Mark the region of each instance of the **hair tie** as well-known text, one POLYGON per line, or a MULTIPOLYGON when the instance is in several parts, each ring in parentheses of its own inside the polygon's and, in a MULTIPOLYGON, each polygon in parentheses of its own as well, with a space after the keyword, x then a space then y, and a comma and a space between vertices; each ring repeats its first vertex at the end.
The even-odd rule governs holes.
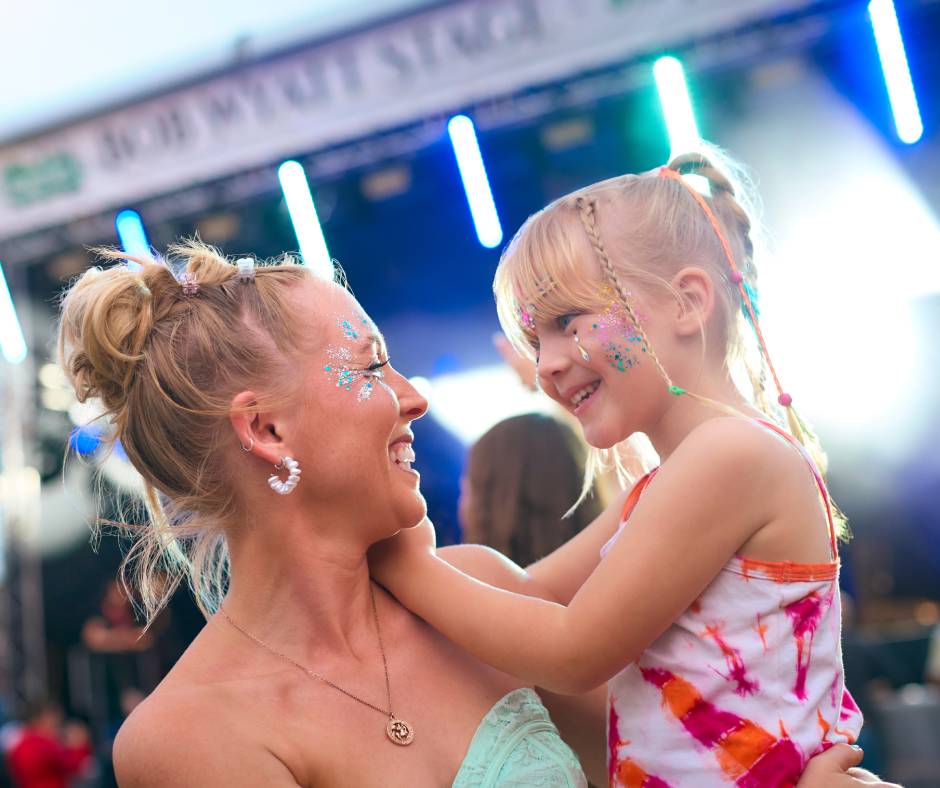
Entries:
POLYGON ((185 272, 180 275, 179 280, 183 294, 188 297, 192 297, 197 295, 199 291, 199 284, 194 275, 190 272, 185 272))
POLYGON ((237 270, 237 276, 240 282, 245 283, 255 282, 256 268, 255 258, 251 257, 243 257, 236 260, 235 263, 237 270))

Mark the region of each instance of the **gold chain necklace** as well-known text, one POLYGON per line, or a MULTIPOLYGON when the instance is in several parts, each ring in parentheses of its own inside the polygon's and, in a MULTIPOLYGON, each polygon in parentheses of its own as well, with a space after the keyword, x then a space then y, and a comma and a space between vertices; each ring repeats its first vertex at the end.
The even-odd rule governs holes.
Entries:
POLYGON ((220 605, 219 611, 228 623, 245 636, 272 654, 289 662, 309 676, 322 682, 352 699, 388 717, 386 728, 386 734, 393 743, 403 746, 409 745, 414 739, 414 728, 408 723, 396 717, 392 711, 389 676, 385 652, 382 640, 373 587, 370 582, 370 593, 372 610, 383 664, 387 696, 388 709, 383 709, 359 697, 312 670, 299 663, 285 654, 277 651, 261 640, 244 629, 233 621, 220 605))

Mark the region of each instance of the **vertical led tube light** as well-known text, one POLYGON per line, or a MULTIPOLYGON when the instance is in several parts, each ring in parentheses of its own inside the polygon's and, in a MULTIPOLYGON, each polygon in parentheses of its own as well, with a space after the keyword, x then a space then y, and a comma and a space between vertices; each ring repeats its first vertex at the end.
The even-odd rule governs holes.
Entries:
POLYGON ((869 13, 896 128, 899 139, 906 144, 912 144, 918 141, 924 132, 916 96, 909 70, 906 54, 893 0, 872 0, 868 7, 869 13))
MULTIPOLYGON (((115 220, 115 228, 123 250, 130 255, 146 258, 153 258, 146 232, 140 214, 130 209, 124 209, 117 213, 115 220)), ((128 261, 128 266, 132 268, 139 268, 138 264, 132 261, 128 261)))
POLYGON ((472 120, 464 115, 458 115, 451 118, 448 124, 448 132, 455 154, 462 182, 479 242, 486 248, 495 248, 502 242, 503 234, 472 120))
POLYGON ((299 162, 291 160, 281 164, 278 170, 278 176, 304 263, 313 269, 316 275, 331 281, 334 275, 333 263, 327 247, 304 168, 299 162))
POLYGON ((678 154, 695 150, 700 140, 698 129, 687 85, 683 67, 679 60, 671 56, 665 56, 658 59, 654 65, 653 72, 670 140, 670 158, 678 154))
POLYGON ((0 349, 6 361, 12 364, 18 364, 25 360, 27 353, 27 346, 11 295, 0 263, 0 349))

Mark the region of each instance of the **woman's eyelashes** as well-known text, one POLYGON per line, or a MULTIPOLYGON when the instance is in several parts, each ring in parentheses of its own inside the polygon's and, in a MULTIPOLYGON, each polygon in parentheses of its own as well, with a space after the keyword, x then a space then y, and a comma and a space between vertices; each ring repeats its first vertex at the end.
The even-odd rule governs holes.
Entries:
POLYGON ((383 361, 376 361, 363 370, 363 375, 368 378, 381 379, 385 376, 381 369, 389 365, 391 360, 389 356, 383 361))
POLYGON ((362 402, 371 398, 376 382, 385 385, 382 381, 384 373, 381 369, 390 363, 390 358, 386 357, 384 361, 376 360, 366 368, 354 368, 349 366, 353 361, 353 355, 348 347, 331 347, 326 351, 330 362, 324 366, 324 372, 335 380, 336 387, 351 392, 355 389, 356 400, 362 402))

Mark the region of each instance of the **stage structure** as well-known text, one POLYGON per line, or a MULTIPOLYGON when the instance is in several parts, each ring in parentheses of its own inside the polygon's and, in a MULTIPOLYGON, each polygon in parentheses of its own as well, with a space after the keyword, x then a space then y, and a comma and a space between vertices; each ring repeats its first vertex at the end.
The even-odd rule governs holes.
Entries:
POLYGON ((0 259, 7 265, 22 264, 64 248, 113 236, 114 211, 133 204, 148 223, 277 191, 276 163, 301 156, 311 181, 432 144, 445 133, 446 118, 458 111, 468 111, 480 131, 535 119, 559 108, 581 106, 603 97, 621 94, 648 80, 651 57, 666 52, 679 53, 692 71, 766 56, 769 52, 797 48, 823 36, 842 3, 795 0, 743 0, 733 3, 703 3, 698 0, 663 0, 655 3, 617 0, 457 0, 361 30, 350 32, 253 63, 244 63, 183 86, 0 147, 0 259))

